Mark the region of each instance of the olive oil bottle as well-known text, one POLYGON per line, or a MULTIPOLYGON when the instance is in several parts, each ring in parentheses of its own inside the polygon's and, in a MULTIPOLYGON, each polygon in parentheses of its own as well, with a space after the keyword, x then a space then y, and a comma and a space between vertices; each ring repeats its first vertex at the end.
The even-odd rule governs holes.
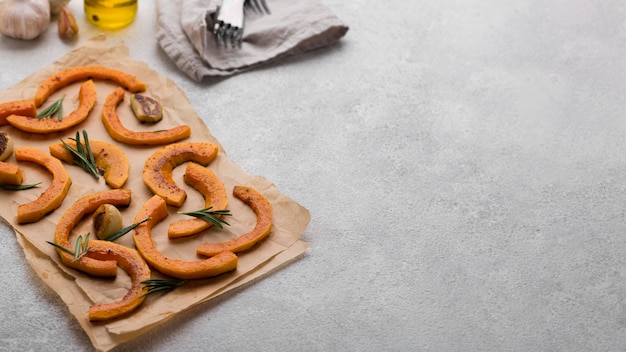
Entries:
POLYGON ((137 12, 137 0, 84 0, 84 10, 87 18, 91 23, 104 29, 118 29, 126 26, 133 22, 137 12))

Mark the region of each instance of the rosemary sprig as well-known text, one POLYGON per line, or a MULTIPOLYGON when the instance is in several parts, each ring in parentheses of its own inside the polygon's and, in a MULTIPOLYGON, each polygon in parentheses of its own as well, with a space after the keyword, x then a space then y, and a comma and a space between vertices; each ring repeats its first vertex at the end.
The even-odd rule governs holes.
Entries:
POLYGON ((167 290, 172 290, 180 286, 186 282, 186 280, 172 279, 151 279, 149 280, 145 280, 140 283, 143 283, 148 290, 139 297, 143 297, 149 294, 160 291, 167 290))
POLYGON ((25 190, 37 187, 41 182, 38 183, 34 184, 33 184, 13 185, 0 183, 0 189, 11 190, 17 191, 21 190, 25 190))
POLYGON ((46 242, 51 245, 68 253, 72 255, 74 258, 71 262, 75 262, 79 260, 91 250, 88 245, 90 234, 91 233, 87 233, 85 237, 84 242, 82 235, 77 238, 74 248, 74 251, 59 245, 53 242, 47 241, 46 242))
POLYGON ((151 218, 149 217, 137 223, 132 224, 105 238, 104 240, 107 241, 113 241, 121 237, 129 232, 133 230, 141 224, 147 221, 151 220, 151 218))
POLYGON ((49 118, 55 115, 57 115, 58 122, 59 121, 61 121, 63 116, 63 105, 62 103, 65 96, 65 93, 62 97, 50 105, 45 109, 40 112, 39 114, 35 117, 39 119, 44 118, 49 118))
POLYGON ((218 227, 222 230, 223 226, 222 223, 230 226, 230 224, 221 218, 217 217, 218 215, 227 216, 232 216, 229 209, 219 210, 211 210, 212 206, 209 207, 205 208, 196 211, 186 212, 179 212, 179 214, 187 215, 202 219, 209 222, 218 227))
POLYGON ((84 145, 81 141, 79 132, 76 132, 76 137, 69 139, 75 141, 76 145, 76 148, 74 148, 61 139, 61 141, 66 149, 72 153, 75 158, 74 162, 79 166, 92 175, 97 179, 99 178, 100 174, 99 170, 96 165, 95 159, 89 144, 88 134, 84 129, 83 131, 84 145))

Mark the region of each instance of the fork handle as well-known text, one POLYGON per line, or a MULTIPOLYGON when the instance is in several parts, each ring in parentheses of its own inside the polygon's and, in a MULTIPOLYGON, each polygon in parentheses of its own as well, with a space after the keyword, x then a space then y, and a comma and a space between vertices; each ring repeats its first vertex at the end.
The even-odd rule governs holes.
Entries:
POLYGON ((243 11, 244 5, 245 0, 224 0, 220 8, 218 13, 217 20, 231 25, 232 26, 240 28, 243 26, 243 21, 244 15, 243 11))

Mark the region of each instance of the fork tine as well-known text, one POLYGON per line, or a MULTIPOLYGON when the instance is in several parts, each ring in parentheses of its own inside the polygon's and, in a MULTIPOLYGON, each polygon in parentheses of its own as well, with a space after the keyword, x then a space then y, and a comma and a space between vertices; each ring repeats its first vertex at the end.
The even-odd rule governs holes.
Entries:
MULTIPOLYGON (((261 6, 262 6, 266 14, 271 14, 271 13, 268 6, 267 5, 266 0, 258 0, 261 2, 261 6)), ((257 0, 253 0, 255 1, 257 0)))
POLYGON ((260 14, 262 10, 258 7, 256 1, 254 0, 245 0, 244 5, 244 9, 250 9, 254 12, 259 12, 260 14))

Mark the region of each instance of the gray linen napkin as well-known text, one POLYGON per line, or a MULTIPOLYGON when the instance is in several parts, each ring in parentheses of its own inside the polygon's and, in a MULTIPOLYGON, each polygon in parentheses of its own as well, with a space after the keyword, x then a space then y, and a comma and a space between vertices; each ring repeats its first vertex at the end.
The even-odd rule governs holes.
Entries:
POLYGON ((266 0, 271 11, 271 15, 263 15, 248 11, 245 16, 243 42, 241 48, 225 48, 218 44, 212 32, 212 15, 222 0, 157 0, 157 39, 162 48, 181 70, 193 79, 199 81, 208 76, 226 76, 241 72, 282 58, 325 46, 336 42, 346 34, 348 27, 343 22, 318 0, 266 0))

